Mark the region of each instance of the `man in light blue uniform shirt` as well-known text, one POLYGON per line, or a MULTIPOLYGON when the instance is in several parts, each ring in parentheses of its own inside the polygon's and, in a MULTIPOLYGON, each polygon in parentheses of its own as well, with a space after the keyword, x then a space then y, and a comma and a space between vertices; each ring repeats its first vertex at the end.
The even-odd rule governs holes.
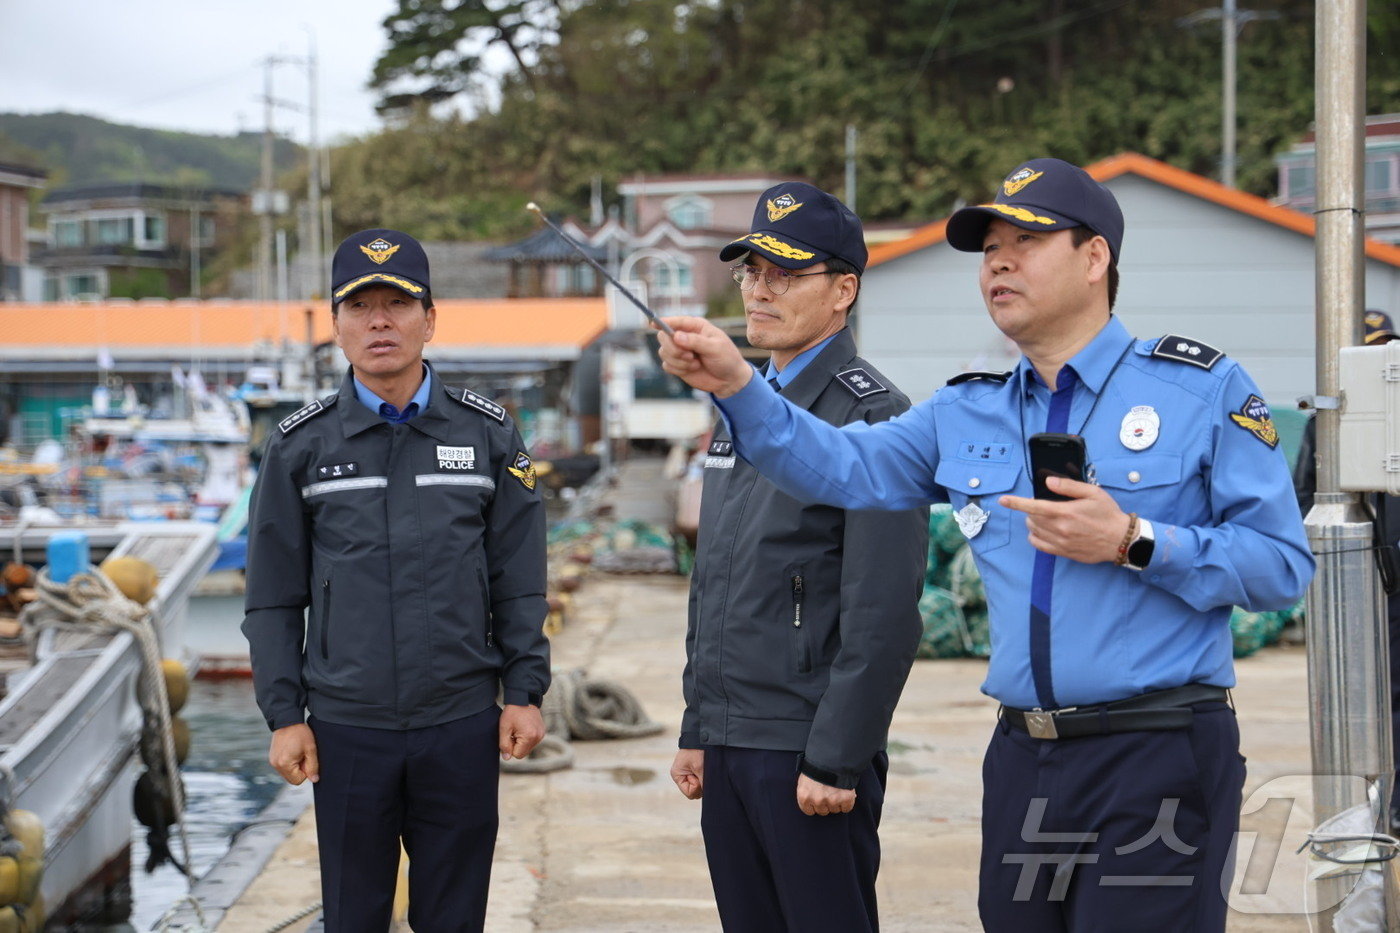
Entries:
POLYGON ((702 320, 672 320, 677 339, 662 338, 665 368, 718 397, 739 454, 793 496, 848 508, 901 508, 927 501, 950 501, 986 583, 993 653, 983 690, 1003 704, 984 762, 983 842, 979 910, 990 931, 1224 930, 1230 857, 1244 775, 1237 724, 1226 691, 1235 683, 1228 621, 1234 604, 1257 611, 1286 607, 1305 590, 1314 568, 1275 428, 1257 387, 1239 365, 1200 341, 1174 335, 1137 341, 1113 314, 1124 219, 1113 195, 1075 165, 1036 158, 1007 175, 993 203, 963 209, 950 218, 946 234, 954 249, 983 252, 979 283, 992 320, 1024 353, 1012 373, 964 373, 924 403, 885 423, 832 428, 791 407, 751 374, 724 334, 702 320), (1028 437, 1040 432, 1080 435, 1087 448, 1088 483, 1052 476, 1047 486, 1067 500, 1033 499, 1028 437))

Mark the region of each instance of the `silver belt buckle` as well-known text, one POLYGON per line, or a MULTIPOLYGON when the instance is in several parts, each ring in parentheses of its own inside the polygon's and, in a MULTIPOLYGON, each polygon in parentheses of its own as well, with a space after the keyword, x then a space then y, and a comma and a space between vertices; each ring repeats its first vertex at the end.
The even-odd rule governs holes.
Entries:
POLYGON ((1026 727, 1030 736, 1037 739, 1058 739, 1058 733, 1052 713, 1041 711, 1026 711, 1024 715, 1026 727))

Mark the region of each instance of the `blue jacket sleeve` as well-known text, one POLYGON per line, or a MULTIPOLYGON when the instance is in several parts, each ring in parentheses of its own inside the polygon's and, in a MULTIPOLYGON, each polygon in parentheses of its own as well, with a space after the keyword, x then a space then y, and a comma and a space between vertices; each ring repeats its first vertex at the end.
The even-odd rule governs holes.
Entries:
POLYGON ((742 391, 717 402, 730 425, 737 453, 786 493, 802 501, 854 509, 902 510, 943 499, 934 482, 938 455, 933 416, 933 400, 925 401, 897 417, 877 424, 855 423, 838 428, 781 398, 763 379, 752 378, 742 391))
MULTIPOLYGON (((1307 588, 1315 569, 1284 454, 1249 427, 1232 418, 1247 399, 1260 393, 1244 370, 1236 366, 1222 379, 1216 401, 1208 463, 1204 465, 1210 508, 1209 524, 1180 526, 1152 519, 1156 538, 1153 556, 1144 575, 1146 582, 1172 592, 1200 611, 1233 604, 1255 612, 1290 607, 1307 588)), ((1261 429, 1266 439, 1271 426, 1261 429)))

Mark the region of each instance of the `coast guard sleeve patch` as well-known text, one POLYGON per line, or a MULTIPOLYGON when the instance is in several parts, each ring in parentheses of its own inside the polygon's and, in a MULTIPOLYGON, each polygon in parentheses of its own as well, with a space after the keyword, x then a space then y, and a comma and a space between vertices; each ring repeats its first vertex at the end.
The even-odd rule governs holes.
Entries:
POLYGON ((521 451, 516 454, 513 464, 506 469, 517 478, 525 488, 532 491, 535 489, 537 476, 532 461, 526 453, 521 451))
POLYGON ((448 393, 450 397, 468 407, 473 408, 485 414, 499 422, 504 423, 506 413, 504 408, 497 404, 466 389, 450 389, 448 393))
POLYGON ((1155 357, 1174 360, 1191 364, 1209 370, 1224 356, 1223 352, 1200 341, 1178 335, 1168 334, 1159 339, 1151 354, 1155 357))
POLYGON ((1012 372, 974 371, 968 371, 956 375, 945 382, 947 386, 954 386, 966 382, 982 380, 1004 383, 1011 377, 1012 372))
POLYGON ((837 374, 835 378, 858 398, 864 398, 876 394, 889 391, 887 387, 882 384, 862 368, 855 368, 837 374))
POLYGON ((1230 414, 1231 421, 1248 431, 1270 448, 1276 448, 1279 441, 1278 433, 1272 421, 1269 407, 1259 396, 1251 394, 1238 412, 1230 414))
POLYGON ((285 435, 301 424, 328 409, 334 402, 336 396, 331 396, 324 400, 317 399, 283 419, 278 425, 281 433, 285 435))

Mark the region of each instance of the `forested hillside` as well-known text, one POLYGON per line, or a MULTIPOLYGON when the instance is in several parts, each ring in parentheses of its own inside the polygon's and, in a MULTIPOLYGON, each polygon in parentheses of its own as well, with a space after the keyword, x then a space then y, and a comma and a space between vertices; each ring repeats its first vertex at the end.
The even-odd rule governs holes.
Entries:
MULTIPOLYGON (((402 0, 384 23, 391 43, 372 76, 392 128, 336 152, 337 219, 346 227, 401 223, 428 237, 500 236, 531 226, 522 204, 533 197, 558 209, 583 211, 594 175, 610 187, 631 173, 761 171, 807 178, 841 191, 846 123, 859 128, 859 211, 869 219, 937 217, 961 198, 983 198, 1008 167, 1028 156, 1050 154, 1082 163, 1132 149, 1202 174, 1217 174, 1220 142, 1221 43, 1219 20, 1196 16, 1211 0, 766 0, 679 3, 656 0, 402 0)), ((1273 155, 1306 132, 1313 117, 1314 4, 1305 0, 1243 0, 1239 48, 1239 186, 1262 195, 1274 193, 1273 155)), ((1400 3, 1372 3, 1368 106, 1371 113, 1400 110, 1400 3)))
MULTIPOLYGON (((0 161, 16 161, 48 170, 51 187, 108 182, 142 182, 211 187, 245 191, 252 187, 260 171, 262 134, 244 133, 233 136, 212 136, 115 124, 95 117, 68 113, 28 114, 0 113, 0 161)), ((300 148, 289 141, 278 139, 273 152, 279 169, 288 168, 299 158, 300 148)))

